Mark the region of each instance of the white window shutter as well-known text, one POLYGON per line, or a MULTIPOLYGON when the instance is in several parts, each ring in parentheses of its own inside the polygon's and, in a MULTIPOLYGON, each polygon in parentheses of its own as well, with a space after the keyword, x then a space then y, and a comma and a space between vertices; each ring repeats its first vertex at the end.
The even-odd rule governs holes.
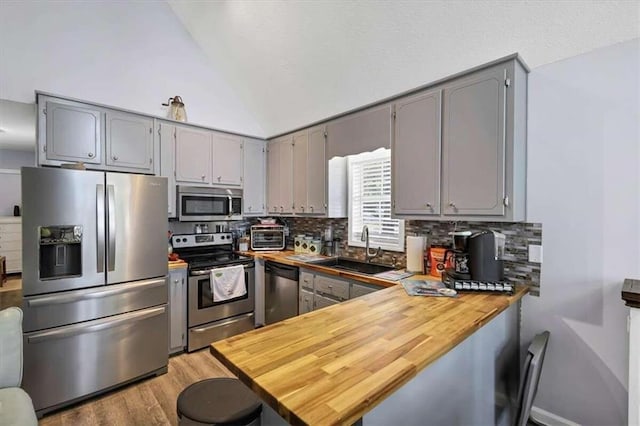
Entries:
POLYGON ((404 251, 404 221, 391 218, 391 173, 390 150, 386 149, 370 153, 349 157, 349 192, 350 196, 349 235, 349 245, 364 246, 360 239, 363 226, 368 225, 371 248, 381 247, 388 250, 404 251))

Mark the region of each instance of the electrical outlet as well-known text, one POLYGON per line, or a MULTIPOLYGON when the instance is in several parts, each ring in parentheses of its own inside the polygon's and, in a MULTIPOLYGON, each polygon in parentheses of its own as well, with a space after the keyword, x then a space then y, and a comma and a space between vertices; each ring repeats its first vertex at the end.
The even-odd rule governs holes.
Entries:
POLYGON ((542 263, 543 261, 543 247, 540 245, 529 245, 528 248, 528 258, 529 262, 536 263, 542 263))

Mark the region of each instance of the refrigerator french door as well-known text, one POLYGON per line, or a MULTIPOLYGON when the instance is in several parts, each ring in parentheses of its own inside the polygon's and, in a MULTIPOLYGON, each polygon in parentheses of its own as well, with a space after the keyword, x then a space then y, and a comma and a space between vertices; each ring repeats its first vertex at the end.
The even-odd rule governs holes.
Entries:
POLYGON ((23 235, 23 295, 28 296, 128 282, 167 275, 166 248, 166 215, 158 209, 167 202, 166 178, 119 173, 30 167, 22 169, 23 235))
POLYGON ((167 179, 150 176, 66 169, 22 168, 23 234, 23 320, 24 372, 22 386, 30 394, 38 416, 139 378, 166 372, 168 359, 168 338, 166 232, 167 179))

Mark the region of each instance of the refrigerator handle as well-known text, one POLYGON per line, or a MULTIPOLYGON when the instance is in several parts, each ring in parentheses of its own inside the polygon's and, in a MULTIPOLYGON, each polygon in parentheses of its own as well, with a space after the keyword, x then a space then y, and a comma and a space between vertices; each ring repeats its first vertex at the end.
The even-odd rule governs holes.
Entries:
POLYGON ((104 194, 104 185, 98 184, 96 187, 96 222, 97 226, 96 230, 97 234, 97 272, 104 272, 105 254, 105 230, 104 201, 105 203, 104 194))
POLYGON ((107 229, 108 237, 108 246, 107 265, 108 271, 115 271, 116 241, 116 229, 115 206, 114 185, 107 185, 108 202, 107 207, 107 211, 108 225, 107 229))

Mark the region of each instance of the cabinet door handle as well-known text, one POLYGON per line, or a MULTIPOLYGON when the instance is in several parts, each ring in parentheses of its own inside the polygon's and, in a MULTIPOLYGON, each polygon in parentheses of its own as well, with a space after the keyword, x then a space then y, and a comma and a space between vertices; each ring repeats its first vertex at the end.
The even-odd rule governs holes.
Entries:
POLYGON ((309 207, 311 212, 315 211, 314 210, 314 207, 312 206, 309 207))
POLYGON ((433 209, 432 204, 428 202, 427 201, 426 206, 427 208, 432 209, 433 209))
POLYGON ((283 206, 280 206, 280 211, 283 212, 283 206))
POLYGON ((304 212, 304 206, 300 206, 301 211, 304 212))
POLYGON ((118 159, 118 157, 116 156, 112 156, 113 161, 117 161, 118 159))
POLYGON ((94 156, 94 154, 90 152, 89 154, 88 152, 88 157, 91 158, 95 157, 94 156))
POLYGON ((205 179, 205 175, 202 175, 201 178, 202 181, 206 180, 205 179))
POLYGON ((180 283, 181 280, 179 279, 174 279, 174 284, 176 284, 176 285, 180 283))
POLYGON ((451 202, 450 201, 449 206, 455 210, 457 210, 457 208, 455 204, 456 203, 451 202))
POLYGON ((250 212, 252 210, 252 206, 249 206, 248 209, 250 212))
POLYGON ((221 176, 218 176, 217 179, 219 182, 221 180, 221 176))

